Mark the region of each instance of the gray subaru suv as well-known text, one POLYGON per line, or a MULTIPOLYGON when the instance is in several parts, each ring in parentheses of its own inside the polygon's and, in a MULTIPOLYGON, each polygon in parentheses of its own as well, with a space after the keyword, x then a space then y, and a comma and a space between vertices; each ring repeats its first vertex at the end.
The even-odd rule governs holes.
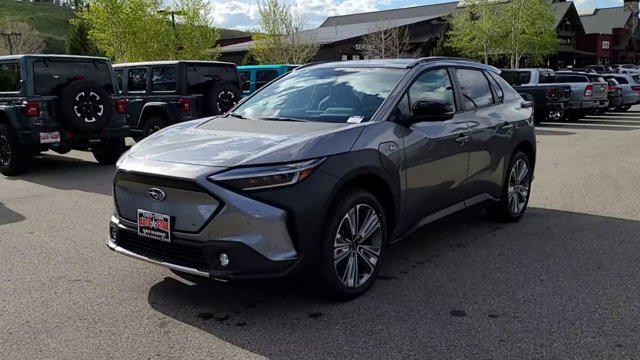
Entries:
POLYGON ((190 121, 166 128, 136 144, 119 160, 114 181, 115 210, 111 220, 108 247, 119 253, 162 266, 187 279, 206 277, 222 280, 284 276, 300 270, 317 276, 330 293, 344 299, 357 297, 371 286, 379 272, 387 245, 406 237, 417 228, 458 211, 477 205, 486 205, 491 215, 499 221, 518 221, 528 204, 536 155, 531 103, 523 100, 499 75, 495 68, 470 61, 447 58, 426 58, 422 59, 353 61, 307 65, 279 78, 244 100, 226 115, 190 121))

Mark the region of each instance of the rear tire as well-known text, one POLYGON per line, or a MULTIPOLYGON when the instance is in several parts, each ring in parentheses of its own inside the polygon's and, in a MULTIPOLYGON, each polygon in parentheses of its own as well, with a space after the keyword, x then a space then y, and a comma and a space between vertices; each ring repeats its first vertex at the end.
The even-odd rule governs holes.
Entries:
POLYGON ((95 159, 102 165, 112 165, 116 163, 119 158, 126 150, 125 139, 116 139, 114 140, 105 141, 91 148, 93 154, 95 159))
POLYGON ((145 122, 143 132, 143 137, 146 137, 158 131, 167 126, 167 122, 166 121, 163 117, 159 116, 152 116, 145 122))
POLYGON ((504 182, 500 201, 489 208, 489 214, 494 220, 502 222, 516 222, 522 217, 527 208, 531 190, 532 169, 530 161, 527 155, 521 151, 517 151, 512 156, 504 182))
POLYGON ((382 263, 384 246, 387 242, 387 226, 384 208, 375 196, 363 189, 354 189, 339 195, 329 211, 325 221, 325 231, 322 238, 320 266, 321 282, 331 297, 341 300, 347 300, 355 298, 361 295, 369 289, 375 280, 382 263))
POLYGON ((29 165, 30 155, 26 148, 21 144, 19 139, 16 134, 9 129, 6 125, 0 123, 0 173, 6 176, 13 176, 22 174, 27 170, 29 165))

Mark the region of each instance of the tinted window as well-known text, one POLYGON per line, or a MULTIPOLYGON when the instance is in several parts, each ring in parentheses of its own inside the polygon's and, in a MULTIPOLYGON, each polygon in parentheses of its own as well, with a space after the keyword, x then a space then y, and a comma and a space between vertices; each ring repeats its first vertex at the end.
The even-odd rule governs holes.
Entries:
POLYGON ((124 87, 124 70, 122 69, 118 69, 114 70, 118 87, 118 89, 122 90, 124 87))
POLYGON ((504 95, 503 91, 496 81, 492 76, 488 76, 489 81, 493 90, 497 97, 499 102, 503 101, 504 97, 504 95))
POLYGON ((410 101, 409 108, 413 107, 417 101, 425 99, 438 100, 446 102, 451 105, 451 107, 455 110, 453 92, 451 82, 448 73, 446 69, 439 69, 437 70, 428 71, 420 75, 420 76, 411 86, 408 92, 409 100, 410 101))
POLYGON ((494 101, 488 81, 484 74, 480 70, 458 69, 456 73, 461 89, 462 95, 462 99, 465 109, 471 109, 491 104, 494 101))
POLYGON ((586 76, 582 75, 557 74, 556 72, 556 79, 558 83, 585 83, 589 82, 589 80, 586 76))
POLYGON ((20 65, 17 63, 2 63, 0 66, 0 92, 16 92, 20 91, 21 76, 20 75, 20 65))
POLYGON ((275 79, 279 76, 279 72, 276 70, 259 70, 257 71, 256 72, 256 90, 267 84, 269 82, 275 79))
POLYGON ((539 83, 556 83, 557 81, 555 76, 554 73, 550 72, 540 72, 539 77, 539 83))
POLYGON ((531 79, 531 75, 530 72, 520 71, 502 71, 499 75, 503 78, 510 84, 515 86, 529 83, 531 79))
POLYGON ((164 66, 162 67, 156 67, 152 68, 152 72, 151 87, 152 91, 176 91, 176 66, 164 66))
POLYGON ((100 61, 90 61, 86 62, 74 61, 62 61, 48 60, 46 61, 35 61, 33 65, 35 93, 39 95, 55 95, 59 88, 70 82, 78 80, 86 80, 94 82, 98 84, 111 94, 115 93, 115 89, 111 75, 111 68, 108 63, 100 61))
POLYGON ((274 121, 278 119, 342 123, 349 121, 354 122, 368 122, 380 106, 407 73, 408 69, 368 68, 337 68, 312 67, 294 72, 267 86, 258 93, 241 104, 234 112, 250 119, 262 119, 266 118, 274 121))
POLYGON ((629 84, 628 80, 626 78, 622 77, 615 77, 616 80, 621 84, 629 84))
POLYGON ((146 91, 147 75, 147 68, 130 68, 128 71, 128 91, 146 91))
POLYGON ((240 76, 240 80, 242 85, 242 91, 250 91, 250 77, 251 73, 248 71, 241 71, 239 72, 240 76))
POLYGON ((224 65, 191 64, 186 66, 187 70, 187 91, 191 94, 203 94, 207 92, 209 87, 213 86, 214 83, 221 81, 230 81, 237 84, 236 68, 232 66, 224 65))

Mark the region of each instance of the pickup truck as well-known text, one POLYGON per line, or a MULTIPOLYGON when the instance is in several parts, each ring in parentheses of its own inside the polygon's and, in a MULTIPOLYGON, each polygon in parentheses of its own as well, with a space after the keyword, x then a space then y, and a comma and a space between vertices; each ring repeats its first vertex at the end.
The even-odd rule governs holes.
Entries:
POLYGON ((567 120, 574 122, 590 114, 597 113, 609 108, 608 91, 608 84, 601 74, 570 71, 560 71, 555 73, 555 82, 560 85, 567 85, 571 86, 572 92, 571 98, 568 105, 567 120))
POLYGON ((502 70, 500 75, 526 100, 534 102, 534 120, 537 125, 546 120, 557 121, 565 118, 566 105, 568 104, 571 94, 571 86, 554 84, 555 80, 553 71, 549 69, 527 68, 512 70, 502 70))

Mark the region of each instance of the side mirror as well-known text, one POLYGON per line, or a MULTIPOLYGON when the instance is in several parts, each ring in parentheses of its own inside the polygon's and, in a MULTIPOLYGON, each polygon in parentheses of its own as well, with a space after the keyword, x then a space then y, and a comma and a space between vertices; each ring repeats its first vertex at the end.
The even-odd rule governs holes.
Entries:
POLYGON ((403 117, 400 122, 405 125, 409 125, 420 122, 432 122, 449 120, 453 118, 455 112, 451 104, 440 100, 430 99, 421 99, 416 101, 412 107, 412 111, 413 115, 403 117))

